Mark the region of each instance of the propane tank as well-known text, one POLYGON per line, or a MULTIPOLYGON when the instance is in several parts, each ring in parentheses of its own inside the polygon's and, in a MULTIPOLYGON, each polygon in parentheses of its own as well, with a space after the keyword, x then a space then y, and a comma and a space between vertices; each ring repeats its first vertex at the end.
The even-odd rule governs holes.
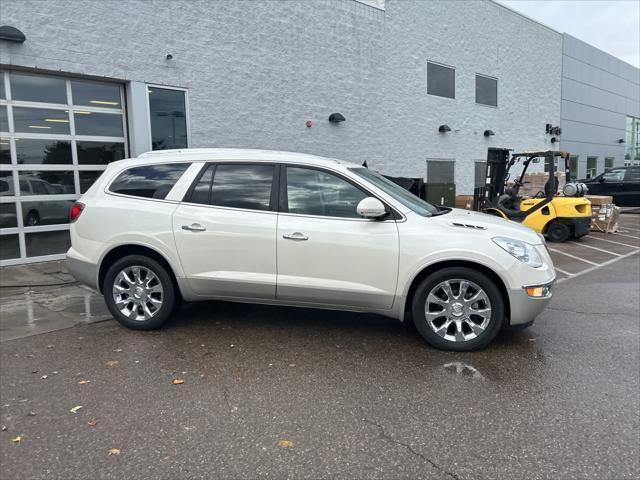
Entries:
POLYGON ((568 183, 563 187, 563 192, 564 196, 569 197, 579 197, 583 196, 587 193, 588 189, 587 185, 583 183, 574 182, 568 183))

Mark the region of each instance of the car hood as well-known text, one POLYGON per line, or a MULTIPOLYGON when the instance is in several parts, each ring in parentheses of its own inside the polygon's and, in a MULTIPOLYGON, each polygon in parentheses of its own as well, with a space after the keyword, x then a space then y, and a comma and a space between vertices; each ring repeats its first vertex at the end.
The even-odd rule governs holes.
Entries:
POLYGON ((490 237, 502 236, 524 241, 531 244, 536 245, 543 243, 538 234, 532 229, 519 223, 512 221, 503 219, 497 216, 477 212, 453 208, 451 212, 430 218, 443 227, 447 227, 457 231, 466 231, 486 232, 490 237))

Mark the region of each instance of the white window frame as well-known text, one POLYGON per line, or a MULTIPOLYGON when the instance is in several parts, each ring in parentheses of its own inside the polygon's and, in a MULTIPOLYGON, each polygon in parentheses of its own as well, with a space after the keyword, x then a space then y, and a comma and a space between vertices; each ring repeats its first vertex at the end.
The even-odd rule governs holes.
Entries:
POLYGON ((189 104, 189 91, 187 88, 170 86, 155 84, 146 84, 146 110, 148 129, 148 138, 150 151, 153 151, 152 134, 152 129, 150 113, 150 88, 172 90, 184 92, 185 96, 185 115, 187 139, 187 148, 191 147, 190 111, 189 104))
POLYGON ((26 244, 26 235, 32 233, 70 230, 70 224, 41 225, 29 227, 24 226, 22 207, 23 202, 42 201, 74 201, 82 196, 79 175, 80 171, 104 171, 108 165, 79 165, 77 155, 77 141, 90 141, 124 143, 124 158, 128 157, 129 153, 124 84, 101 80, 97 83, 111 83, 119 87, 120 95, 120 108, 110 108, 79 105, 73 105, 72 100, 71 81, 87 79, 63 75, 54 75, 33 71, 18 71, 8 68, 0 71, 0 81, 4 82, 6 99, 0 99, 0 105, 7 107, 8 132, 0 132, 0 138, 9 139, 11 163, 0 165, 0 172, 11 172, 13 177, 14 195, 0 198, 0 203, 13 203, 16 208, 16 227, 2 228, 0 232, 0 242, 3 236, 18 234, 20 256, 17 258, 0 260, 0 266, 5 266, 63 259, 66 253, 27 257, 26 244), (17 101, 12 100, 10 78, 12 72, 59 78, 65 79, 67 100, 67 104, 55 104, 43 102, 17 101), (13 107, 43 108, 57 110, 67 110, 69 114, 69 134, 25 133, 15 131, 13 112, 13 107), (17 164, 16 139, 64 140, 71 142, 72 164, 17 164), (19 195, 19 173, 29 171, 69 171, 73 173, 75 194, 30 195, 19 195), (75 135, 74 111, 82 111, 120 115, 122 119, 123 137, 85 135, 75 135))

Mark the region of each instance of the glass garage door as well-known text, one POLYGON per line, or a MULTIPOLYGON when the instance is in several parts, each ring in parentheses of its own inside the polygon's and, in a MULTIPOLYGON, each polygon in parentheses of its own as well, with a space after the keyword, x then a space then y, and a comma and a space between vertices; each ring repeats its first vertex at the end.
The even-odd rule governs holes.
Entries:
POLYGON ((6 265, 63 258, 70 244, 69 236, 68 213, 70 206, 98 178, 108 163, 128 156, 127 147, 123 86, 118 84, 11 71, 0 71, 0 265, 6 265))

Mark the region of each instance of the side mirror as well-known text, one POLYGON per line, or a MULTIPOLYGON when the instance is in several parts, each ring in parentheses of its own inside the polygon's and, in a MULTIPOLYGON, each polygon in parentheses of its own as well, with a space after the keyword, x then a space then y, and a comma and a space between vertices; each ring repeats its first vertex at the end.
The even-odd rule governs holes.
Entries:
POLYGON ((387 215, 387 211, 384 205, 381 201, 376 198, 372 197, 367 197, 360 201, 357 207, 357 212, 361 217, 371 219, 376 219, 381 218, 387 215))

